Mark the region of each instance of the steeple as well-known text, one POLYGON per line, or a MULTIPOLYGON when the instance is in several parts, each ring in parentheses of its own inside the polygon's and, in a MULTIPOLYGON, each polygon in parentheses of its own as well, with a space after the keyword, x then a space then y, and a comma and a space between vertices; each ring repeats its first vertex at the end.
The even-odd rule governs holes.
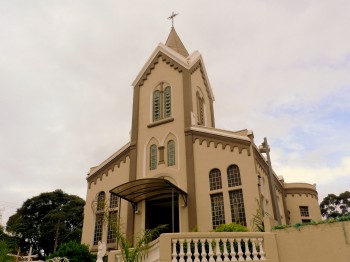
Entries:
POLYGON ((189 56, 189 54, 179 37, 174 28, 175 27, 172 27, 170 33, 166 42, 165 45, 169 47, 178 53, 185 57, 189 56))

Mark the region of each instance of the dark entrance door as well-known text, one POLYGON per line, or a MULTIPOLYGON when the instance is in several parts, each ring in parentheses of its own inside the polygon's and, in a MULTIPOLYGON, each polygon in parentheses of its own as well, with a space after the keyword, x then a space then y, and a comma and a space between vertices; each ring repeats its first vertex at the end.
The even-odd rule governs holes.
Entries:
POLYGON ((179 214, 178 197, 171 198, 167 198, 156 200, 146 201, 146 229, 152 229, 156 227, 161 224, 165 224, 168 225, 166 230, 162 230, 162 234, 163 233, 179 232, 179 214), (174 200, 172 204, 172 199, 174 200))

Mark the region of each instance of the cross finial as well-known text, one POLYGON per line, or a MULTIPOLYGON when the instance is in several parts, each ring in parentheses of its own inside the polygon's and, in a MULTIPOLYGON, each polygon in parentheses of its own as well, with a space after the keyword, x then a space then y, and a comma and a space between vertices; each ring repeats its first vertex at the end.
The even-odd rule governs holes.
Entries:
POLYGON ((172 27, 174 27, 173 22, 176 15, 177 17, 178 13, 176 13, 172 12, 171 16, 170 16, 166 19, 171 19, 172 21, 172 27))

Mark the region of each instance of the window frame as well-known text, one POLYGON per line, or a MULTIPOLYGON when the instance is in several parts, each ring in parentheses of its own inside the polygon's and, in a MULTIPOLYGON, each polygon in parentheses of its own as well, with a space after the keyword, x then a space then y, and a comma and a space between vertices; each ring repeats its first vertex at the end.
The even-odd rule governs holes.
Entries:
POLYGON ((217 168, 213 168, 209 173, 209 185, 210 191, 222 189, 222 182, 221 173, 220 169, 217 168))
POLYGON ((169 140, 167 143, 167 165, 170 166, 174 166, 176 163, 176 151, 175 153, 176 148, 175 141, 173 140, 169 140))
POLYGON ((154 170, 157 169, 157 153, 158 149, 156 144, 152 144, 149 149, 149 168, 150 170, 154 170))
POLYGON ((240 186, 242 185, 240 171, 238 166, 234 164, 231 164, 227 169, 227 177, 228 187, 233 187, 240 186))
POLYGON ((221 192, 219 193, 211 194, 210 196, 212 223, 213 229, 222 224, 225 224, 225 211, 223 193, 221 192))
POLYGON ((237 189, 235 190, 230 190, 229 193, 230 206, 231 216, 231 220, 232 222, 246 226, 246 217, 244 204, 244 200, 243 193, 242 189, 237 189))

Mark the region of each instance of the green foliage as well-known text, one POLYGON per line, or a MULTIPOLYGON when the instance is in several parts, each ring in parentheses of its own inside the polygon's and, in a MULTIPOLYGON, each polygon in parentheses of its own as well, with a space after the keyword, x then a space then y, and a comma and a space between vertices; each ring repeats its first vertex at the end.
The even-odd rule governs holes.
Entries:
POLYGON ((222 224, 216 227, 213 231, 214 232, 247 232, 248 230, 248 228, 242 225, 238 224, 231 222, 233 223, 227 224, 222 224))
POLYGON ((80 261, 88 262, 92 262, 96 261, 96 256, 91 254, 90 254, 88 246, 79 243, 75 241, 70 241, 62 244, 57 251, 48 257, 48 259, 56 257, 66 257, 71 262, 82 262, 80 261))
POLYGON ((149 248, 148 244, 160 234, 161 230, 166 229, 168 225, 159 225, 153 229, 146 229, 136 238, 134 246, 129 242, 125 236, 121 231, 120 226, 115 227, 116 236, 117 240, 120 245, 122 256, 122 262, 135 262, 140 261, 142 256, 147 252, 149 248))
POLYGON ((350 193, 349 191, 345 191, 338 196, 334 194, 330 194, 326 197, 323 200, 320 205, 321 211, 322 216, 328 218, 333 218, 350 215, 350 193))
POLYGON ((8 262, 13 260, 6 254, 10 253, 10 249, 9 249, 7 244, 4 240, 0 240, 0 262, 8 262))
POLYGON ((83 209, 86 201, 75 195, 69 195, 60 190, 40 194, 25 201, 20 209, 8 219, 6 230, 12 235, 17 236, 20 240, 19 244, 22 252, 28 250, 31 244, 34 251, 38 253, 40 249, 44 249, 46 254, 52 253, 57 245, 72 240, 80 241, 83 217, 83 209))
POLYGON ((299 229, 304 226, 311 225, 329 224, 331 223, 347 221, 350 221, 350 215, 346 216, 339 217, 333 218, 332 218, 325 220, 318 221, 313 221, 313 220, 308 223, 297 223, 293 225, 279 225, 272 227, 272 230, 276 230, 288 228, 293 227, 299 229))
POLYGON ((256 199, 257 205, 256 213, 253 216, 251 220, 251 225, 254 231, 257 232, 265 232, 264 217, 269 215, 268 214, 268 213, 263 211, 259 201, 260 200, 256 199))

